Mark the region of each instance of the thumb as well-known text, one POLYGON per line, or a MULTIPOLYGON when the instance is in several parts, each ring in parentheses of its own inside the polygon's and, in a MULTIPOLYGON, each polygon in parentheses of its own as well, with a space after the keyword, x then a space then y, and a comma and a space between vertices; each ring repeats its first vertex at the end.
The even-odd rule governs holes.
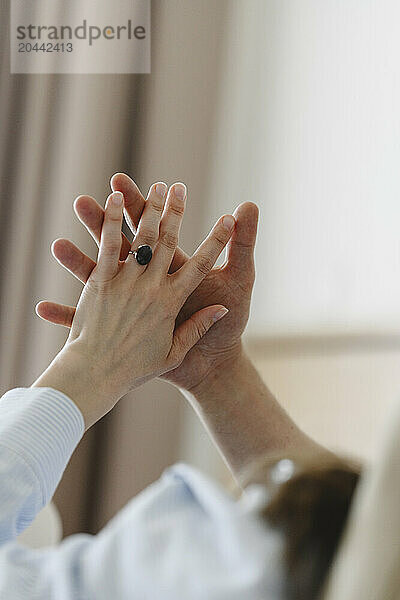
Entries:
POLYGON ((178 327, 174 334, 173 341, 169 357, 172 363, 180 363, 192 347, 206 334, 213 324, 220 320, 229 312, 226 307, 219 305, 213 305, 202 309, 195 313, 178 327))

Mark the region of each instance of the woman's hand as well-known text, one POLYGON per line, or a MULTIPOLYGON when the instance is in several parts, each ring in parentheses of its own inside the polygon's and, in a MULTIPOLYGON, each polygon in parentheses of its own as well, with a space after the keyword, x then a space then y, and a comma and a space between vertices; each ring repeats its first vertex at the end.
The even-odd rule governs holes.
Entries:
MULTIPOLYGON (((254 248, 257 230, 258 210, 254 203, 246 202, 235 211, 236 226, 228 246, 227 261, 223 267, 212 269, 183 305, 178 318, 178 322, 184 321, 194 313, 211 303, 224 304, 229 310, 227 317, 210 330, 192 349, 178 367, 161 376, 184 390, 190 390, 200 398, 209 390, 210 381, 222 376, 227 377, 241 359, 241 337, 247 322, 254 279, 254 248)), ((58 240, 53 246, 53 254, 59 262, 85 284, 96 263, 83 253, 70 240, 58 240)), ((147 203, 134 182, 126 174, 116 174, 111 180, 112 189, 123 192, 125 207, 125 215, 132 230, 135 231, 147 203)), ((96 241, 99 242, 104 218, 104 211, 94 199, 88 196, 81 196, 76 202, 74 208, 79 218, 96 241)), ((37 307, 38 316, 54 323, 70 327, 73 319, 75 308, 50 302, 40 302, 37 307)), ((177 247, 170 269, 171 273, 182 267, 190 258, 177 247)), ((122 235, 121 259, 125 259, 129 246, 129 241, 122 235)))
POLYGON ((97 264, 90 276, 79 300, 66 345, 44 374, 35 382, 35 386, 54 387, 66 393, 78 404, 88 427, 106 413, 126 393, 151 378, 176 368, 181 364, 188 352, 218 319, 226 315, 227 309, 220 304, 203 307, 176 326, 176 318, 188 297, 208 274, 234 231, 235 220, 230 214, 222 217, 196 252, 179 270, 172 274, 168 273, 178 243, 179 231, 184 211, 186 190, 182 184, 175 184, 169 192, 164 206, 167 185, 160 183, 152 186, 132 247, 133 252, 141 245, 148 244, 153 248, 153 258, 147 266, 140 266, 131 253, 125 261, 120 261, 123 208, 123 195, 119 191, 110 195, 106 204, 97 264))

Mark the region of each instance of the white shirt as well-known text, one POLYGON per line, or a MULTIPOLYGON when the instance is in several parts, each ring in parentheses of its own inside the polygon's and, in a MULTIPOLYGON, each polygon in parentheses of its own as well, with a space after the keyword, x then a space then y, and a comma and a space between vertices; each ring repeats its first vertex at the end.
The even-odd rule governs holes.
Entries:
POLYGON ((7 392, 0 400, 0 598, 10 600, 92 600, 239 600, 274 600, 281 597, 281 538, 258 517, 263 488, 255 487, 240 501, 233 500, 221 488, 197 471, 185 465, 177 465, 167 470, 160 479, 128 503, 98 535, 78 534, 65 539, 58 546, 44 549, 30 549, 21 545, 16 538, 33 520, 42 507, 49 502, 69 460, 84 431, 83 417, 76 405, 65 395, 50 388, 20 388, 7 392))

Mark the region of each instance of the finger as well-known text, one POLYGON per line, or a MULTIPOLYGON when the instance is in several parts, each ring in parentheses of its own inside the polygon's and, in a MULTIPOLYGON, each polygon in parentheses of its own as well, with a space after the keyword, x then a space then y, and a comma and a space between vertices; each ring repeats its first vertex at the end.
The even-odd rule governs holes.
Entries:
POLYGON ((172 365, 176 366, 181 363, 189 350, 205 335, 212 325, 224 317, 228 313, 228 309, 220 305, 214 305, 202 309, 195 313, 177 328, 175 332, 172 345, 169 356, 172 365))
POLYGON ((227 249, 227 263, 226 268, 230 268, 244 272, 251 272, 254 268, 254 249, 256 241, 259 211, 257 205, 251 202, 245 202, 238 207, 234 213, 236 224, 235 230, 229 242, 227 249))
POLYGON ((194 254, 178 272, 174 276, 175 282, 186 300, 187 296, 191 294, 211 270, 222 251, 228 242, 233 232, 235 225, 235 218, 231 215, 224 215, 215 225, 208 236, 199 247, 194 254))
MULTIPOLYGON (((99 246, 104 218, 104 209, 97 203, 95 199, 87 195, 82 195, 77 197, 74 203, 74 210, 78 218, 85 227, 99 246)), ((127 256, 131 246, 130 242, 126 236, 122 232, 122 244, 120 256, 120 260, 125 260, 127 256)))
MULTIPOLYGON (((120 191, 124 194, 125 217, 132 231, 135 232, 141 217, 145 204, 145 200, 138 187, 132 179, 127 175, 123 173, 116 173, 111 179, 111 188, 115 191, 120 191)), ((170 272, 173 273, 183 266, 188 259, 188 255, 181 249, 177 248, 171 264, 170 272)), ((127 253, 129 249, 123 241, 123 250, 127 253)), ((120 259, 125 260, 126 256, 120 259)))
POLYGON ((102 281, 107 281, 113 278, 119 270, 119 259, 121 248, 121 230, 123 215, 123 196, 121 192, 116 192, 109 195, 106 204, 104 219, 101 236, 97 265, 93 273, 96 279, 102 281))
POLYGON ((93 260, 81 251, 77 246, 67 239, 58 239, 53 242, 51 249, 53 255, 61 265, 83 283, 87 281, 96 264, 93 260))
MULTIPOLYGON (((142 215, 140 220, 135 238, 132 244, 132 251, 134 252, 142 245, 148 245, 154 250, 154 248, 159 236, 159 227, 164 208, 167 185, 161 181, 151 186, 142 215)), ((131 253, 126 262, 139 266, 143 269, 137 262, 131 253)))
POLYGON ((160 226, 158 242, 150 268, 159 272, 168 272, 173 258, 178 245, 180 228, 185 210, 186 190, 186 186, 181 183, 176 183, 170 188, 166 202, 165 207, 160 226))
POLYGON ((123 173, 115 173, 110 180, 110 185, 112 190, 122 192, 124 196, 124 210, 126 219, 133 233, 135 233, 145 206, 145 200, 138 187, 132 179, 127 175, 123 173))
POLYGON ((70 328, 75 314, 75 308, 70 306, 60 304, 46 301, 41 301, 35 306, 36 314, 42 319, 57 325, 61 325, 70 328))

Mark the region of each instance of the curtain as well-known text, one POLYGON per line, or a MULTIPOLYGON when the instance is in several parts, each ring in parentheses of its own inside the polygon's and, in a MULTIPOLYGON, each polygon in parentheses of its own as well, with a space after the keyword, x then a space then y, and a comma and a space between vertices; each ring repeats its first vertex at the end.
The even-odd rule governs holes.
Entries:
MULTIPOLYGON (((70 303, 75 303, 81 286, 57 266, 50 255, 50 244, 56 237, 69 237, 94 257, 95 247, 72 213, 72 202, 78 193, 90 193, 103 203, 108 191, 108 178, 115 171, 131 168, 134 163, 134 146, 131 141, 135 133, 140 77, 60 75, 13 75, 9 73, 8 25, 9 3, 1 0, 1 78, 0 113, 2 128, 0 143, 1 193, 0 213, 1 241, 0 269, 1 327, 0 350, 0 377, 2 392, 12 387, 30 385, 61 347, 66 337, 66 331, 43 322, 35 316, 34 307, 38 300, 45 298, 70 303)), ((94 476, 92 466, 102 435, 102 423, 85 437, 75 455, 57 494, 57 500, 63 514, 65 532, 91 528, 89 505, 94 476)))

